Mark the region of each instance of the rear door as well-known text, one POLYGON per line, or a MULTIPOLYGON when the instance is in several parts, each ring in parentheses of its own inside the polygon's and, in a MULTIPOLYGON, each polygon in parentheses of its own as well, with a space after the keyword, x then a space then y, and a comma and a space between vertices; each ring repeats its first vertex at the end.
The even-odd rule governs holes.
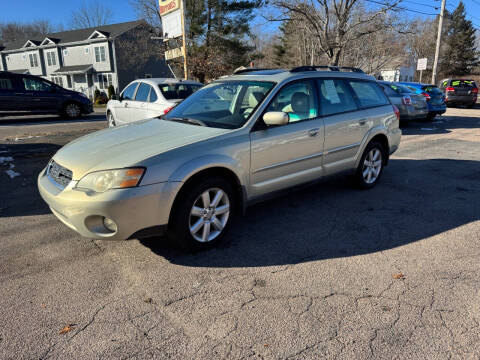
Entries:
POLYGON ((136 92, 134 100, 131 103, 129 114, 129 121, 137 121, 149 118, 148 117, 148 100, 151 87, 150 85, 143 82, 140 82, 136 92))
POLYGON ((62 99, 62 96, 58 94, 56 86, 50 82, 40 78, 28 76, 22 76, 20 85, 24 90, 25 101, 23 104, 27 110, 35 112, 55 112, 59 110, 62 99))

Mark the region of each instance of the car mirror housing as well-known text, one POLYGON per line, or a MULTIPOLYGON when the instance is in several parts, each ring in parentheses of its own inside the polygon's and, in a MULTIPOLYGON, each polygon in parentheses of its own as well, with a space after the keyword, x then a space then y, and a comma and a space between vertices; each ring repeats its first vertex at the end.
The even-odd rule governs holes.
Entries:
POLYGON ((268 112, 263 115, 263 119, 266 125, 272 126, 279 125, 284 125, 288 123, 289 121, 289 116, 287 113, 283 112, 268 112))

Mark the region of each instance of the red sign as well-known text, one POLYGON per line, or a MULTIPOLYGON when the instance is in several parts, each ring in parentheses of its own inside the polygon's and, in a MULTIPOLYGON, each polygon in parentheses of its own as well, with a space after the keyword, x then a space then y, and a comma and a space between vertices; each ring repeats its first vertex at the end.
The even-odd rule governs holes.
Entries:
POLYGON ((171 12, 180 8, 180 0, 159 0, 159 5, 160 11, 159 11, 161 16, 165 15, 171 12))

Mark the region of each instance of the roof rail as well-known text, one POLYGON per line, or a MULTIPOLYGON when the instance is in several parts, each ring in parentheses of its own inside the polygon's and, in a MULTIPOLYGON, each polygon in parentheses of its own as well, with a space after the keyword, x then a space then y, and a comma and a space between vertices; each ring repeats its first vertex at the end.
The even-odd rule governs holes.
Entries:
POLYGON ((320 65, 318 66, 302 66, 296 67, 291 69, 290 72, 296 73, 297 72, 316 71, 320 70, 339 71, 347 71, 359 73, 364 73, 363 69, 352 67, 338 66, 320 65))
POLYGON ((274 68, 241 68, 234 71, 234 74, 239 74, 249 72, 259 71, 274 70, 278 70, 274 68))

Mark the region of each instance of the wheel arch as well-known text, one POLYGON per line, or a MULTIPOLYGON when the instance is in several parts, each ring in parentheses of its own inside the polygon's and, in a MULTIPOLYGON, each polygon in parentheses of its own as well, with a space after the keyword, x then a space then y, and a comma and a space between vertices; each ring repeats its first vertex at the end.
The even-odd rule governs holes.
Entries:
POLYGON ((362 145, 359 150, 355 164, 355 169, 357 168, 363 153, 368 145, 369 144, 373 141, 377 141, 381 143, 384 148, 386 152, 385 165, 387 165, 389 161, 390 151, 390 147, 388 137, 384 131, 377 131, 373 132, 373 131, 365 137, 365 139, 362 145))

